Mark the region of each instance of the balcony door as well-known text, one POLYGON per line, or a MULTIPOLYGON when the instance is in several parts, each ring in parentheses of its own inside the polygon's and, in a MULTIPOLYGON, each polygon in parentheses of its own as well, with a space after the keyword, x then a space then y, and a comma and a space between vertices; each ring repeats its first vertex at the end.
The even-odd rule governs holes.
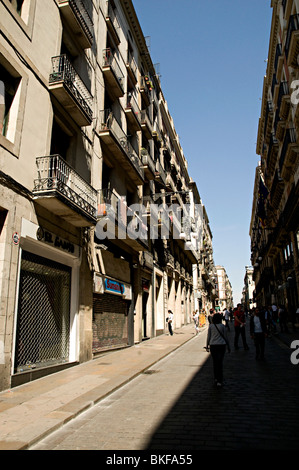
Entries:
POLYGON ((52 133, 50 154, 52 155, 56 155, 57 154, 67 161, 67 154, 70 147, 71 141, 71 136, 67 134, 54 118, 53 121, 52 133))

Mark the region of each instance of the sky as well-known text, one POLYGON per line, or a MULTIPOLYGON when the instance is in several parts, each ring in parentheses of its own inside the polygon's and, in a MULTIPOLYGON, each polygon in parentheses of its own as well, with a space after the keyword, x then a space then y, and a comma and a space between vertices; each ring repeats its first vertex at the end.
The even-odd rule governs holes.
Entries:
POLYGON ((255 170, 260 158, 256 153, 258 122, 260 116, 263 82, 266 72, 272 13, 270 0, 152 0, 132 0, 144 35, 148 40, 152 62, 159 65, 161 87, 188 164, 189 175, 196 182, 202 201, 206 208, 213 237, 214 264, 224 266, 232 286, 235 306, 241 300, 246 266, 251 265, 251 256, 249 232, 254 186, 255 170))

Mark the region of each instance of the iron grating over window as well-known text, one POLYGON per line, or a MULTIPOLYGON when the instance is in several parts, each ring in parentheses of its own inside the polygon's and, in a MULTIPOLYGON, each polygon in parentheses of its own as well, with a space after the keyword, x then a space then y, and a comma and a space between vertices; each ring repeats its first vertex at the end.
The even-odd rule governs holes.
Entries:
POLYGON ((15 373, 35 368, 39 368, 61 363, 67 362, 69 355, 70 309, 71 277, 71 268, 23 250, 22 254, 18 311, 15 365, 15 373))

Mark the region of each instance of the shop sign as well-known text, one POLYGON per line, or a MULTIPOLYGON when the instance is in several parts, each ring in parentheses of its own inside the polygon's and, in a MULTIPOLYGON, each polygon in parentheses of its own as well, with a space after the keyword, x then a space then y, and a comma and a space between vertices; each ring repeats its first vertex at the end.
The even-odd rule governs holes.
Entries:
POLYGON ((105 291, 118 295, 123 295, 124 291, 124 285, 121 283, 108 278, 105 278, 104 282, 105 286, 105 291))
POLYGON ((126 300, 131 300, 132 296, 131 285, 127 284, 121 282, 107 277, 102 276, 101 274, 95 273, 94 276, 94 293, 100 294, 107 293, 122 296, 126 300))
POLYGON ((40 226, 39 226, 36 233, 37 240, 42 241, 46 243, 67 253, 74 255, 76 254, 75 252, 78 248, 78 246, 74 244, 67 240, 66 240, 51 232, 46 230, 40 226))

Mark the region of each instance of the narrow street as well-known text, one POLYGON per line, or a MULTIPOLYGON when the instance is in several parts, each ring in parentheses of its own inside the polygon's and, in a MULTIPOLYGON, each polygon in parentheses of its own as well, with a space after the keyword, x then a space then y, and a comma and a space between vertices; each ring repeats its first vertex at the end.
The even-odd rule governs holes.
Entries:
MULTIPOLYGON (((239 350, 226 354, 224 366, 226 385, 221 389, 214 389, 211 357, 204 349, 206 338, 205 330, 155 365, 53 434, 31 448, 31 450, 152 450, 165 449, 174 451, 191 450, 248 450, 252 449, 271 450, 296 450, 298 445, 297 437, 299 432, 299 412, 297 404, 299 381, 298 367, 290 362, 291 349, 274 337, 266 340, 266 359, 261 362, 255 360, 255 352, 253 343, 247 331, 247 338, 250 349, 246 352, 241 346, 239 350)), ((229 333, 231 345, 233 347, 233 327, 231 323, 229 333)))

